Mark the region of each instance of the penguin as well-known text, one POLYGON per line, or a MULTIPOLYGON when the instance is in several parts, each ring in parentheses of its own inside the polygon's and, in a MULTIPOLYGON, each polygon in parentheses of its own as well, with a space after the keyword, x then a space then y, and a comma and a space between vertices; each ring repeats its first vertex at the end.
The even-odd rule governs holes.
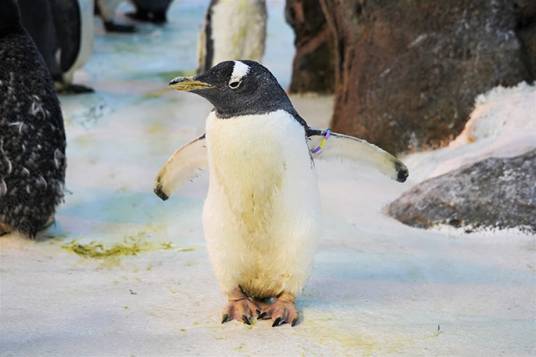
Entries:
POLYGON ((73 83, 74 72, 85 65, 92 51, 94 39, 94 25, 93 14, 94 4, 93 0, 18 0, 23 25, 35 42, 46 63, 55 83, 58 91, 64 93, 83 93, 92 92, 91 88, 73 83))
POLYGON ((63 199, 66 163, 65 154, 66 143, 62 113, 52 80, 45 63, 31 38, 22 26, 16 0, 1 0, 0 5, 0 234, 17 231, 32 238, 52 221, 57 206, 63 199))
POLYGON ((137 11, 128 13, 126 15, 134 20, 147 22, 151 22, 157 24, 163 24, 167 22, 167 12, 173 0, 131 0, 137 11))
POLYGON ((205 72, 215 64, 228 59, 248 59, 260 62, 264 56, 267 21, 267 12, 265 0, 211 0, 205 16, 204 27, 200 33, 198 44, 198 73, 205 72))
POLYGON ((136 32, 135 26, 127 24, 122 24, 115 22, 115 14, 117 7, 125 0, 95 0, 95 12, 102 18, 104 27, 107 32, 126 33, 132 33, 136 32))
POLYGON ((203 210, 203 227, 209 255, 219 284, 228 299, 221 322, 237 320, 251 325, 252 319, 271 319, 273 327, 288 323, 294 326, 299 319, 295 303, 309 276, 319 233, 319 195, 314 160, 320 157, 342 157, 357 161, 366 161, 397 181, 404 182, 409 174, 406 166, 398 159, 379 148, 360 139, 329 131, 311 128, 297 112, 285 92, 268 69, 257 62, 248 60, 224 61, 204 73, 193 77, 179 77, 171 80, 170 87, 180 91, 189 91, 207 99, 214 107, 207 117, 205 133, 177 150, 160 170, 155 181, 155 193, 165 200, 181 185, 197 175, 200 169, 209 168, 209 187, 203 210))

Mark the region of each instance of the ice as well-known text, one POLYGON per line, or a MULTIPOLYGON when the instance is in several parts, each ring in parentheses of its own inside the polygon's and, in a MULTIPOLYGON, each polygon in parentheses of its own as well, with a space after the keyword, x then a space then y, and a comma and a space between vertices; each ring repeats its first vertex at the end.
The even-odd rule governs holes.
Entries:
MULTIPOLYGON (((473 356, 528 356, 536 354, 536 239, 515 231, 480 232, 468 235, 458 230, 421 230, 405 226, 383 214, 383 207, 412 185, 394 182, 375 172, 339 162, 317 162, 324 215, 322 238, 312 277, 298 304, 304 320, 298 326, 274 328, 262 320, 250 327, 235 322, 220 325, 220 314, 224 301, 208 263, 201 223, 201 210, 208 183, 206 174, 181 189, 165 203, 152 193, 154 175, 174 149, 202 132, 209 105, 194 95, 168 91, 165 83, 179 71, 189 71, 195 68, 195 41, 207 1, 176 1, 171 11, 170 24, 163 28, 144 25, 136 36, 97 34, 95 53, 84 71, 77 74, 77 79, 97 89, 95 94, 62 98, 68 139, 67 196, 58 212, 56 224, 37 243, 14 235, 0 237, 0 356, 135 356, 226 355, 473 356), (155 247, 138 255, 107 259, 82 258, 61 247, 73 240, 84 243, 94 241, 109 245, 137 236, 155 247), (170 242, 173 248, 166 249, 160 244, 170 242)), ((291 29, 283 26, 283 1, 271 1, 266 63, 287 86, 293 57, 291 29)), ((308 96, 293 99, 300 113, 315 127, 327 128, 332 106, 332 98, 308 96)), ((418 158, 425 176, 447 160, 457 148, 408 156, 416 171, 418 158)), ((512 99, 489 96, 488 106, 498 101, 500 109, 512 99)), ((527 96, 520 96, 520 105, 526 105, 527 96)))

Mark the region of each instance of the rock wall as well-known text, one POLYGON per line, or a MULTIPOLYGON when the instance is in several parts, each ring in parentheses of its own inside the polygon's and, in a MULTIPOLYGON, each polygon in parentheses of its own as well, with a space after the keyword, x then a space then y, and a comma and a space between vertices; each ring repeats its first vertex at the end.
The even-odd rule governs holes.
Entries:
POLYGON ((447 2, 403 0, 395 1, 365 0, 321 0, 325 15, 335 37, 336 51, 336 99, 333 126, 335 130, 364 138, 392 152, 440 145, 460 132, 471 111, 476 96, 499 84, 508 86, 531 78, 520 43, 515 31, 517 24, 516 11, 509 0, 452 0, 447 2))
POLYGON ((321 7, 318 0, 287 0, 285 12, 287 22, 295 31, 295 41, 296 53, 293 62, 293 70, 291 83, 289 91, 293 93, 304 93, 308 92, 323 93, 333 93, 335 85, 334 68, 334 44, 321 7))
POLYGON ((521 41, 524 53, 524 57, 526 64, 531 72, 532 78, 536 78, 536 0, 514 0, 514 8, 516 11, 518 22, 516 31, 521 41))
POLYGON ((287 0, 287 19, 296 32, 296 52, 291 92, 330 92, 332 82, 335 86, 335 109, 332 126, 335 130, 364 138, 392 152, 398 152, 440 146, 460 133, 473 107, 475 97, 498 85, 510 86, 522 81, 531 81, 536 75, 536 0, 452 0, 448 1, 416 0, 383 1, 379 0, 287 0), (326 29, 330 32, 332 38, 326 37, 326 29))

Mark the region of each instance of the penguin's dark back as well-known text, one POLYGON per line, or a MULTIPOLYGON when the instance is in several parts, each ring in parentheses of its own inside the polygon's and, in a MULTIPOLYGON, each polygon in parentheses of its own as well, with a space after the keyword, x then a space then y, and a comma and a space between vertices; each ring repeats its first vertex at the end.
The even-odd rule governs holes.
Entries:
MULTIPOLYGON (((62 115, 59 102, 49 73, 31 38, 21 26, 3 26, 0 31, 0 222, 8 225, 23 233, 34 236, 54 214, 56 206, 62 201, 66 162, 65 157, 65 135, 62 115)), ((13 0, 0 0, 0 17, 9 16, 4 10, 9 10, 8 5, 13 0)))

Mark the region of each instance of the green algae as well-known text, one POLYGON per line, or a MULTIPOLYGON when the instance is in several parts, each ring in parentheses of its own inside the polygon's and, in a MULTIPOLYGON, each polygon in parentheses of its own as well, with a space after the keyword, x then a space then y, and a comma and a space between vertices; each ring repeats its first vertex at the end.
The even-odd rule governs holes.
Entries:
POLYGON ((175 250, 178 252, 191 252, 195 251, 195 248, 191 247, 188 247, 184 248, 179 248, 175 250))
POLYGON ((161 243, 161 248, 164 250, 168 250, 173 249, 174 246, 172 242, 165 242, 161 243))
POLYGON ((97 258, 97 259, 122 256, 132 256, 137 255, 143 251, 146 251, 150 249, 150 245, 147 243, 138 239, 130 239, 126 238, 122 243, 117 243, 107 248, 104 244, 93 241, 86 244, 80 243, 74 240, 62 246, 62 248, 83 257, 90 258, 97 258))
MULTIPOLYGON (((103 259, 108 258, 113 258, 125 256, 135 256, 143 252, 158 250, 172 250, 176 247, 172 242, 150 243, 146 241, 143 234, 139 234, 127 237, 120 243, 116 243, 112 245, 108 246, 100 242, 92 241, 88 243, 81 243, 75 240, 69 242, 63 245, 61 248, 85 258, 103 259)), ((192 247, 176 248, 175 252, 191 252, 196 249, 192 247)), ((146 270, 151 270, 153 266, 148 266, 146 270)))
POLYGON ((122 242, 113 244, 108 246, 101 242, 93 241, 86 243, 81 243, 76 240, 73 240, 63 245, 62 248, 85 258, 93 258, 97 259, 112 258, 124 256, 135 256, 143 252, 154 250, 170 250, 175 247, 173 243, 168 241, 159 243, 148 242, 149 233, 144 230, 132 235, 125 237, 122 242))

